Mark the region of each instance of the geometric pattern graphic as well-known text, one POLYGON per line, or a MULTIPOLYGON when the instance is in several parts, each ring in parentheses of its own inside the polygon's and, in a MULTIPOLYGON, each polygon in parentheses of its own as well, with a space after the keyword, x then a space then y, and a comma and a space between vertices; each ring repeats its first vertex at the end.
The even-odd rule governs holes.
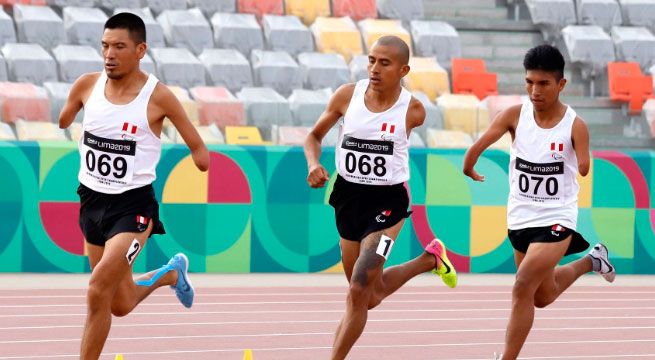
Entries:
MULTIPOLYGON (((301 147, 210 145, 210 170, 203 173, 196 169, 187 149, 180 145, 164 145, 153 186, 160 203, 160 214, 167 233, 152 237, 135 263, 135 272, 159 266, 180 250, 189 255, 191 271, 219 273, 280 272, 340 272, 340 253, 333 209, 327 203, 335 178, 334 149, 324 147, 321 161, 330 174, 330 180, 324 189, 310 189, 306 183, 306 163, 301 147)), ((412 149, 410 156, 411 179, 406 185, 411 201, 412 216, 406 221, 386 265, 399 264, 420 254, 424 245, 437 236, 446 242, 451 250, 450 257, 461 272, 502 273, 515 271, 512 248, 507 238, 506 221, 509 155, 506 151, 488 150, 480 159, 475 169, 485 176, 485 183, 474 182, 462 174, 464 150, 438 149, 412 149)), ((0 272, 90 272, 78 223, 79 199, 77 195, 79 160, 77 144, 49 142, 0 142, 0 261, 0 272)), ((578 229, 591 244, 602 241, 610 250, 614 263, 621 273, 655 274, 655 151, 593 151, 590 174, 580 180, 578 229)))

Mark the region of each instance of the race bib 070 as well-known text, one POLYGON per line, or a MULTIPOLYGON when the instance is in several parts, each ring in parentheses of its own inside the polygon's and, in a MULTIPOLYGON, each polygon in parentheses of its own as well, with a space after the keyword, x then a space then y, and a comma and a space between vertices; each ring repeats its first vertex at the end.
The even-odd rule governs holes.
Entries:
POLYGON ((392 179, 392 164, 394 148, 394 143, 390 141, 358 139, 350 136, 344 136, 341 146, 341 158, 339 162, 339 172, 346 180, 357 183, 370 184, 384 184, 388 182, 392 179))
POLYGON ((89 182, 105 186, 120 187, 130 184, 133 176, 136 142, 131 140, 115 139, 108 139, 97 136, 85 131, 83 135, 83 140, 80 146, 81 168, 81 175, 89 182))
POLYGON ((515 168, 517 170, 518 178, 514 185, 514 192, 519 199, 542 203, 549 203, 562 202, 561 190, 563 186, 564 172, 564 162, 542 163, 532 163, 517 157, 515 168))

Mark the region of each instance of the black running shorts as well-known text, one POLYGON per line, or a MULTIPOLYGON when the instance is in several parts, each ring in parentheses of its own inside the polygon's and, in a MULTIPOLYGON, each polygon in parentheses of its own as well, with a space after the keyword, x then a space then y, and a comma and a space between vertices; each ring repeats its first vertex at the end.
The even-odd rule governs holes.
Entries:
POLYGON ((567 250, 565 255, 569 255, 581 252, 585 250, 589 247, 589 243, 585 240, 583 236, 574 230, 566 228, 560 225, 556 224, 551 226, 528 228, 508 231, 509 238, 513 248, 522 253, 526 253, 528 248, 531 243, 554 243, 563 241, 568 237, 572 235, 572 239, 567 250))
POLYGON ((342 239, 354 241, 360 241, 371 233, 392 227, 405 218, 409 217, 411 212, 407 210, 409 205, 409 197, 403 183, 387 186, 358 184, 347 181, 338 175, 328 202, 335 210, 337 229, 342 239))
POLYGON ((159 206, 151 185, 129 190, 120 194, 108 194, 97 192, 81 184, 77 191, 80 198, 80 209, 79 224, 86 240, 90 243, 95 245, 104 246, 105 242, 117 234, 126 232, 139 233, 146 231, 149 222, 153 220, 153 228, 150 235, 157 234, 165 234, 165 229, 159 219, 159 206))

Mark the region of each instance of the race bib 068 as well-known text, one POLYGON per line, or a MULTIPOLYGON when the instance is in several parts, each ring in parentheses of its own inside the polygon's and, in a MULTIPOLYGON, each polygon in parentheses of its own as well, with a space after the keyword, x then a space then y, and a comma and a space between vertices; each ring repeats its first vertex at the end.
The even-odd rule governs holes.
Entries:
POLYGON ((83 141, 80 146, 81 168, 81 174, 88 182, 106 186, 119 187, 127 185, 131 183, 133 175, 135 154, 136 150, 136 142, 131 140, 115 139, 108 139, 96 136, 90 133, 85 131, 83 135, 83 141))
POLYGON ((341 146, 342 150, 340 154, 341 158, 339 162, 339 172, 346 180, 357 183, 372 184, 384 184, 388 182, 392 179, 392 165, 394 146, 393 141, 371 140, 363 140, 348 136, 344 136, 341 146))

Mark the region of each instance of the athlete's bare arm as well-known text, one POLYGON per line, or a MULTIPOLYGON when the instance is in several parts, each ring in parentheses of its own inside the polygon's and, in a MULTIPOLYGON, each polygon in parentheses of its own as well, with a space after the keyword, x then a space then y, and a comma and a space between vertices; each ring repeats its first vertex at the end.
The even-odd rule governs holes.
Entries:
POLYGON ((354 83, 342 85, 337 90, 331 98, 325 110, 321 115, 305 141, 304 150, 307 161, 308 169, 307 183, 314 188, 319 188, 324 186, 325 182, 329 179, 329 175, 326 169, 320 164, 321 146, 322 140, 327 133, 345 113, 347 109, 354 91, 355 85, 354 83))
POLYGON ((412 129, 416 128, 420 126, 424 123, 426 115, 425 109, 422 103, 416 98, 412 97, 409 106, 406 117, 406 126, 408 138, 412 129))
POLYGON ((501 112, 494 118, 489 127, 483 134, 467 151, 465 155, 463 169, 464 174, 476 181, 484 181, 484 177, 476 172, 474 168, 480 155, 490 146, 499 140, 508 130, 514 139, 514 133, 521 109, 521 105, 515 105, 501 112))
POLYGON ((74 83, 69 93, 67 100, 60 113, 58 121, 59 121, 59 127, 62 129, 68 128, 73 122, 79 111, 81 110, 89 96, 100 74, 99 71, 95 73, 89 73, 81 75, 74 83))
POLYGON ((209 154, 207 148, 193 125, 188 118, 182 106, 177 98, 169 88, 162 83, 158 83, 152 95, 148 111, 149 114, 162 115, 156 117, 163 121, 164 117, 168 118, 178 131, 191 152, 192 158, 197 168, 202 171, 207 171, 209 167, 209 154))
POLYGON ((588 174, 590 166, 589 141, 589 133, 587 125, 579 116, 575 118, 572 128, 572 141, 578 162, 578 170, 581 176, 585 176, 588 174))

